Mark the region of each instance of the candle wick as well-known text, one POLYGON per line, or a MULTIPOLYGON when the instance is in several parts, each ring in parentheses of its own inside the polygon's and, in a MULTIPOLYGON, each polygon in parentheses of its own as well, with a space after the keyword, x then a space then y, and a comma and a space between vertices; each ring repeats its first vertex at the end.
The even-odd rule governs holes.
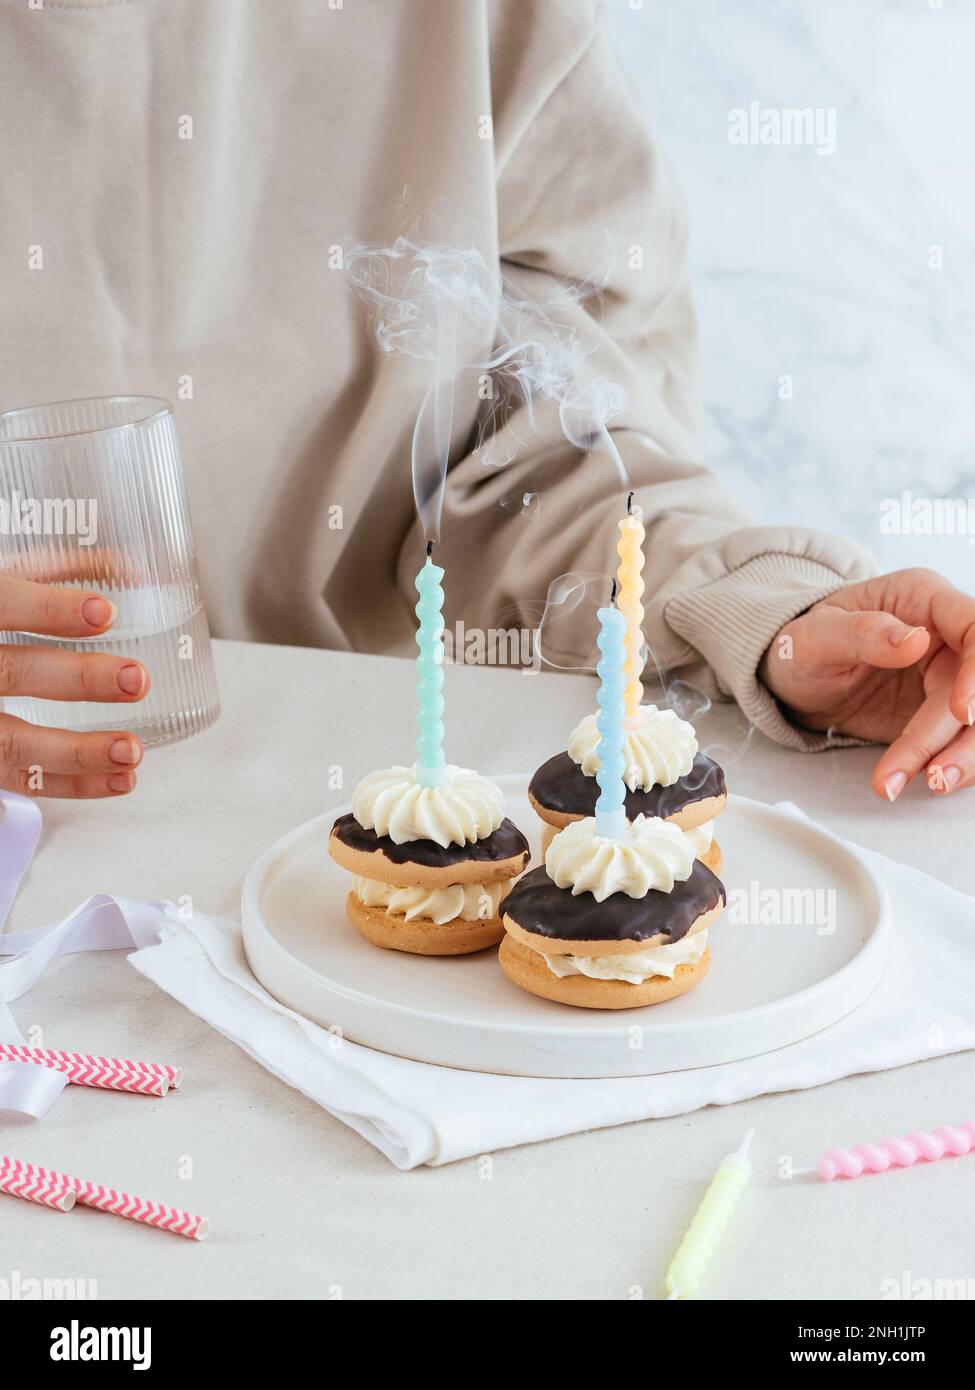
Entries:
POLYGON ((429 559, 432 555, 434 542, 432 539, 428 541, 426 547, 426 554, 429 559))
POLYGON ((634 492, 632 491, 628 493, 627 506, 627 511, 628 515, 632 515, 633 511, 633 506, 634 492))
POLYGON ((617 581, 614 577, 612 584, 610 599, 611 604, 615 605, 618 586, 617 581))

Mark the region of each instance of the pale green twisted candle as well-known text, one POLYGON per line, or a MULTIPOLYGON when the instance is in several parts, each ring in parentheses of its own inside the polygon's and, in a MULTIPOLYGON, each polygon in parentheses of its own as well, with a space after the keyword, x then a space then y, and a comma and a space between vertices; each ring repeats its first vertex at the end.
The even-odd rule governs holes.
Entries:
POLYGON ((421 785, 433 788, 441 782, 445 765, 443 746, 444 732, 443 716, 444 654, 442 608, 445 594, 441 585, 445 570, 433 563, 431 541, 427 548, 427 558, 415 581, 419 597, 415 610, 419 623, 416 638, 419 654, 415 663, 419 678, 417 686, 418 703, 417 778, 421 785))
POLYGON ((737 1151, 727 1154, 722 1160, 666 1273, 665 1284, 670 1300, 686 1298, 695 1292, 735 1207, 750 1180, 751 1165, 747 1155, 754 1132, 750 1130, 737 1151))

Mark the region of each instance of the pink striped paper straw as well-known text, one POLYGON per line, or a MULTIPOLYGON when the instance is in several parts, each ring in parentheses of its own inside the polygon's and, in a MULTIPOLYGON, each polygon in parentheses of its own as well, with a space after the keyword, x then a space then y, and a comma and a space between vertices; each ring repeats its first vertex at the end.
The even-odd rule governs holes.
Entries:
POLYGON ((9 1173, 37 1180, 39 1186, 61 1191, 85 1205, 194 1240, 203 1241, 209 1234, 209 1220, 191 1213, 149 1201, 115 1189, 48 1170, 5 1156, 0 1156, 0 1181, 9 1173))
POLYGON ((75 1191, 68 1180, 61 1182, 54 1181, 54 1175, 45 1175, 41 1171, 29 1172, 4 1166, 5 1160, 0 1162, 0 1192, 15 1196, 65 1212, 73 1208, 77 1199, 75 1191))
POLYGON ((173 1088, 178 1089, 182 1084, 182 1069, 170 1065, 140 1062, 127 1060, 111 1059, 121 1067, 128 1068, 138 1074, 148 1074, 164 1076, 173 1088))
POLYGON ((209 1220, 185 1211, 152 1202, 112 1188, 76 1179, 74 1189, 78 1201, 85 1205, 198 1241, 205 1240, 209 1233, 209 1220))
POLYGON ((34 1048, 0 1042, 0 1061, 23 1062, 46 1066, 66 1074, 72 1084, 164 1097, 172 1086, 178 1087, 182 1080, 181 1070, 170 1066, 56 1050, 34 1048))

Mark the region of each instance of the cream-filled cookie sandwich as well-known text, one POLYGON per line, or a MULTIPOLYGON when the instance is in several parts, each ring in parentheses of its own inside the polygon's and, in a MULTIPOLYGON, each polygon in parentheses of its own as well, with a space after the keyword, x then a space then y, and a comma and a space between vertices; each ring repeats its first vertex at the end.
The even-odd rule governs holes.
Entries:
MULTIPOLYGON (((694 727, 672 710, 642 703, 624 726, 625 815, 631 821, 640 816, 664 818, 690 835, 697 857, 715 872, 721 872, 721 851, 714 838, 713 822, 727 804, 727 788, 723 768, 700 752, 694 727)), ((599 769, 599 733, 595 715, 588 715, 571 731, 566 752, 555 755, 539 767, 530 781, 529 798, 543 825, 543 850, 555 834, 573 822, 594 815, 599 789, 595 776, 599 769)))
POLYGON ((545 866, 525 874, 502 905, 505 935, 498 958, 511 982, 540 997, 580 1007, 618 1009, 652 1005, 684 993, 702 979, 710 966, 709 929, 726 904, 724 885, 697 855, 691 838, 670 820, 638 814, 619 836, 600 836, 595 818, 578 818, 554 835, 545 854, 545 866))
POLYGON ((350 921, 363 936, 377 946, 425 955, 463 955, 497 944, 504 934, 500 909, 514 878, 525 869, 530 854, 527 840, 504 813, 504 794, 495 783, 473 771, 446 765, 435 786, 420 782, 415 767, 394 767, 368 775, 354 790, 351 812, 335 820, 327 845, 334 860, 354 875, 346 906, 350 921))

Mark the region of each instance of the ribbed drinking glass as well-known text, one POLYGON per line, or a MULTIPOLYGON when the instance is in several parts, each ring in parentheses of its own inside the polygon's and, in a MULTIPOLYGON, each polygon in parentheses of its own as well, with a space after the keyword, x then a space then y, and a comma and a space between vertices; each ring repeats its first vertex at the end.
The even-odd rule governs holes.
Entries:
POLYGON ((218 716, 219 708, 209 633, 200 590, 176 428, 171 407, 163 400, 138 396, 117 396, 55 403, 0 413, 0 573, 99 593, 116 605, 117 618, 106 636, 74 641, 18 632, 0 632, 0 643, 62 647, 81 652, 101 652, 138 659, 150 670, 151 688, 143 702, 127 705, 7 697, 3 709, 33 723, 81 731, 124 728, 136 733, 148 747, 186 738, 208 727, 218 716))

